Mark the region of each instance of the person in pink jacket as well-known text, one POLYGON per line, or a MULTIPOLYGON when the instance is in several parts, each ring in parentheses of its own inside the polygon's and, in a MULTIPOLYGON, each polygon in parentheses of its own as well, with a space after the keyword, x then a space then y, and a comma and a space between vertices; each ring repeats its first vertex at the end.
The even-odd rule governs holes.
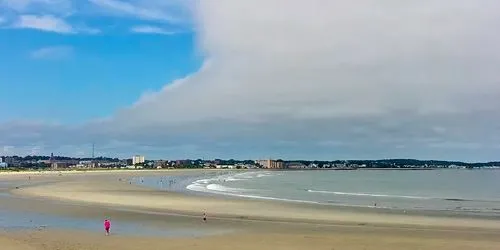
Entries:
POLYGON ((107 237, 108 236, 110 231, 111 223, 108 219, 105 219, 104 222, 104 228, 106 232, 107 237))

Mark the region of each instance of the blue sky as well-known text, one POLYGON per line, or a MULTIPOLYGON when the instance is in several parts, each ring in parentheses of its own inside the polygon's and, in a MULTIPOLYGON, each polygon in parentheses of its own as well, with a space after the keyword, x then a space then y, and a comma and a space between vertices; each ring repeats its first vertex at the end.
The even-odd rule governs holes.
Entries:
MULTIPOLYGON (((122 107, 133 104, 145 91, 156 91, 171 81, 196 71, 200 66, 202 59, 194 50, 194 32, 187 31, 166 35, 162 34, 134 33, 118 29, 99 34, 63 34, 32 29, 20 29, 2 28, 0 32, 0 50, 2 54, 0 61, 0 88, 6 90, 0 99, 1 121, 18 120, 46 120, 64 123, 78 123, 97 117, 109 116, 122 107), (48 51, 41 56, 33 56, 36 51, 48 51)), ((114 18, 108 18, 110 23, 114 18)))
POLYGON ((484 161, 499 160, 500 142, 500 97, 500 34, 493 29, 500 25, 500 2, 489 0, 408 0, 396 5, 393 1, 291 0, 284 6, 282 0, 225 0, 209 1, 187 0, 0 0, 0 155, 54 154, 89 157, 92 143, 96 143, 97 155, 127 158, 140 153, 151 159, 216 158, 351 159, 406 158, 484 161))

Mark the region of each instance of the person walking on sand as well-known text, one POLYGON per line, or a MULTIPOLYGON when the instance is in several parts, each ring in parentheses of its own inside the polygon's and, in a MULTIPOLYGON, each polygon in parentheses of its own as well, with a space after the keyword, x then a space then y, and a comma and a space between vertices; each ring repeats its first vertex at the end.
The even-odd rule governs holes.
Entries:
POLYGON ((106 236, 109 236, 110 231, 111 223, 108 219, 105 219, 104 222, 104 227, 106 234, 106 236))

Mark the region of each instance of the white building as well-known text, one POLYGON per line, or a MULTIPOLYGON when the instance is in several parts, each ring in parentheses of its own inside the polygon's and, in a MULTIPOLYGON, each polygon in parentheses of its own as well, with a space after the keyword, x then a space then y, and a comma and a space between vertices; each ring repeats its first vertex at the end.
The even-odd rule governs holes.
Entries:
POLYGON ((216 169, 235 169, 236 167, 237 166, 231 165, 216 165, 216 169))
POLYGON ((132 157, 132 163, 133 165, 140 164, 145 162, 145 157, 140 155, 136 155, 132 157))

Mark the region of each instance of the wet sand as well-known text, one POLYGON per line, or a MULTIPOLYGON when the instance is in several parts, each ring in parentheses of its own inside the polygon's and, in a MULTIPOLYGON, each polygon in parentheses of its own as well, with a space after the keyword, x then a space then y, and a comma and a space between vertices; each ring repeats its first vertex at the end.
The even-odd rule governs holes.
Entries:
POLYGON ((29 181, 26 174, 0 174, 0 188, 13 194, 9 197, 0 197, 2 204, 0 208, 51 215, 69 216, 77 218, 96 221, 96 231, 51 227, 43 229, 0 230, 0 246, 5 249, 142 249, 146 246, 150 249, 497 249, 500 244, 500 221, 496 219, 442 216, 419 214, 406 214, 364 210, 307 204, 298 204, 269 201, 190 196, 183 194, 154 190, 129 184, 132 177, 152 175, 183 175, 202 174, 202 172, 183 171, 141 172, 124 171, 120 172, 103 172, 48 174, 32 174, 29 181), (101 231, 101 218, 110 217, 112 221, 136 223, 161 232, 169 230, 203 231, 199 234, 173 234, 168 236, 141 234, 133 236, 125 232, 115 232, 109 237, 105 237, 101 231), (201 216, 204 210, 208 213, 208 223, 202 223, 201 216))

